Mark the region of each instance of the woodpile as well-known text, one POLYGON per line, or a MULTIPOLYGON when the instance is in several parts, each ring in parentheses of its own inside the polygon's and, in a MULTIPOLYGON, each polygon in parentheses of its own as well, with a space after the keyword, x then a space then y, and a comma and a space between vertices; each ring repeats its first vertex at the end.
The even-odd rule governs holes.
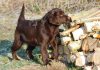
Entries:
POLYGON ((84 70, 100 70, 100 25, 99 27, 100 23, 100 22, 96 23, 95 22, 92 24, 88 22, 85 22, 81 24, 75 24, 70 27, 72 28, 68 28, 70 29, 64 31, 60 33, 62 36, 63 42, 62 40, 63 44, 67 44, 67 48, 68 48, 71 54, 70 55, 69 53, 70 57, 69 61, 73 63, 75 63, 76 66, 79 66, 84 68, 84 70), (73 42, 71 36, 71 35, 68 34, 72 33, 74 40, 73 42), (68 38, 66 37, 70 37, 70 41, 68 38), (65 40, 66 42, 66 43, 64 42, 65 40))

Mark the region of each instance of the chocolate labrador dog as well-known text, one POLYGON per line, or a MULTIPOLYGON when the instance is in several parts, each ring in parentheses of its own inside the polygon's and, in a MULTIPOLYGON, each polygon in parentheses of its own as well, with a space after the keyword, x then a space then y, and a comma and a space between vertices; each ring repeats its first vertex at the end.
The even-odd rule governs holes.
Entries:
POLYGON ((59 33, 59 26, 64 23, 70 22, 70 17, 66 15, 65 14, 61 9, 57 8, 55 8, 46 13, 43 18, 36 20, 26 20, 24 16, 24 8, 25 8, 23 4, 22 10, 19 17, 17 26, 15 32, 14 38, 14 42, 12 48, 11 47, 13 59, 19 60, 17 56, 16 51, 20 49, 23 44, 23 43, 27 43, 28 47, 27 48, 27 52, 30 59, 33 59, 32 50, 37 46, 35 45, 40 45, 40 50, 42 55, 42 59, 44 63, 44 64, 48 64, 49 60, 49 58, 47 50, 48 46, 51 45, 53 49, 53 58, 57 60, 58 58, 58 51, 56 39, 55 39, 57 34, 59 33))

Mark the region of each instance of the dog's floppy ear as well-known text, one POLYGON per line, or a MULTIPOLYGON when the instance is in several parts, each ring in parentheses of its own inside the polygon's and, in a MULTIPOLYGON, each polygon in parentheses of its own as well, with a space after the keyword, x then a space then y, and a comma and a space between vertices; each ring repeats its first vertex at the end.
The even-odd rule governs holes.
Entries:
POLYGON ((51 14, 53 16, 57 16, 57 12, 56 11, 52 11, 51 14))
POLYGON ((54 18, 56 15, 55 11, 50 11, 41 19, 47 20, 49 22, 54 20, 54 18))
POLYGON ((52 11, 51 13, 50 11, 49 18, 48 19, 49 23, 55 24, 56 23, 56 19, 57 13, 56 11, 52 11))

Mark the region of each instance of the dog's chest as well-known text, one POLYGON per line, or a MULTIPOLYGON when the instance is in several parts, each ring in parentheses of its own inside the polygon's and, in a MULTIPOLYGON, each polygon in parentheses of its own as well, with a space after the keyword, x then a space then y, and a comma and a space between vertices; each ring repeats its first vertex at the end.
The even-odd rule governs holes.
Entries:
POLYGON ((57 35, 59 31, 59 29, 57 28, 50 28, 50 32, 49 33, 51 37, 53 37, 57 35))

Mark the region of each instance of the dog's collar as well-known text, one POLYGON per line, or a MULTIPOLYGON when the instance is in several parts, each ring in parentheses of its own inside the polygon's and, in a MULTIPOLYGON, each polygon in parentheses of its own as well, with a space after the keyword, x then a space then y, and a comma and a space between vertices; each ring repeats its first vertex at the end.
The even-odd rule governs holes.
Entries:
POLYGON ((46 20, 42 20, 42 21, 44 24, 47 23, 50 25, 54 26, 60 26, 60 24, 58 25, 57 24, 53 24, 49 22, 46 20))
POLYGON ((53 26, 59 27, 61 25, 55 25, 57 24, 48 23, 53 26))

